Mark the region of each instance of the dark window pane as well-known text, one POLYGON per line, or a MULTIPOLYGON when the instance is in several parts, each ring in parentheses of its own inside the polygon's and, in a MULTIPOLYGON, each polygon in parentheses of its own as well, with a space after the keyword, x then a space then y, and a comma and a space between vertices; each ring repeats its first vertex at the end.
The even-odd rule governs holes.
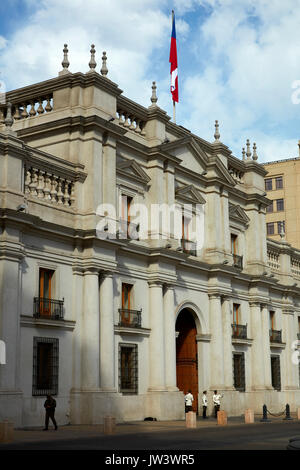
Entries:
POLYGON ((266 209, 267 213, 273 212, 273 200, 269 206, 268 205, 266 209))
POLYGON ((265 182, 265 188, 268 192, 268 190, 272 190, 272 179, 270 178, 271 179, 266 179, 265 182))
POLYGON ((275 390, 281 390, 281 385, 280 366, 280 356, 271 356, 271 369, 272 381, 272 385, 275 390))
POLYGON ((33 354, 33 377, 32 394, 36 396, 40 396, 49 394, 54 395, 58 393, 58 364, 59 360, 58 355, 58 339, 50 338, 40 338, 34 337, 33 354))
POLYGON ((245 391, 245 366, 244 353, 235 353, 237 354, 233 354, 233 364, 234 382, 234 386, 237 390, 241 391, 245 391))
POLYGON ((273 235, 274 233, 274 223, 267 223, 267 235, 273 235))
POLYGON ((137 345, 119 345, 119 381, 120 391, 124 393, 137 393, 138 388, 137 386, 138 382, 138 378, 137 371, 138 373, 137 350, 137 345))
POLYGON ((277 211, 283 211, 284 209, 284 200, 282 199, 278 199, 277 202, 277 211))
POLYGON ((283 187, 283 178, 281 175, 279 178, 278 176, 275 180, 276 184, 276 189, 282 189, 283 187))

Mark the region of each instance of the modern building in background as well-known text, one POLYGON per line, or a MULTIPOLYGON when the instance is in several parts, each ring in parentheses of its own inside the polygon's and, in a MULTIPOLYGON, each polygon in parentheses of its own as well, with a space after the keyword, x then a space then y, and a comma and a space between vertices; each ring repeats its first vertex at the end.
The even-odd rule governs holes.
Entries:
POLYGON ((268 172, 265 178, 265 189, 267 196, 272 202, 267 208, 266 220, 267 228, 267 237, 279 241, 281 232, 285 234, 286 241, 294 247, 300 250, 300 157, 264 163, 264 169, 268 172))
MULTIPOLYGON (((0 419, 9 418, 19 427, 43 424, 45 394, 53 394, 57 402, 58 423, 102 423, 106 414, 114 415, 118 421, 141 420, 149 416, 162 420, 184 418, 184 394, 190 388, 194 396, 194 410, 201 409, 202 390, 208 390, 208 413, 212 412, 212 394, 216 389, 224 395, 222 406, 230 415, 239 415, 249 407, 260 413, 264 403, 275 413, 283 410, 287 402, 294 411, 300 403, 299 365, 292 358, 299 333, 300 303, 300 254, 282 237, 274 241, 266 238, 266 210, 270 201, 265 196, 266 170, 248 150, 245 161, 236 158, 221 141, 217 123, 213 139, 209 142, 174 123, 157 104, 156 87, 152 86, 151 104, 147 109, 125 97, 118 86, 108 79, 105 53, 101 72, 97 73, 93 51, 88 73, 70 73, 66 48, 63 69, 56 78, 8 92, 0 114, 0 337, 6 347, 6 364, 0 364, 0 419), (171 229, 167 237, 161 224, 151 225, 146 237, 141 236, 140 227, 134 226, 137 237, 126 237, 132 229, 132 208, 137 202, 150 211, 154 204, 174 207, 182 214, 187 203, 191 211, 180 220, 181 234, 178 238, 171 229), (202 214, 202 244, 197 245, 191 233, 198 212, 202 214), (109 219, 102 204, 116 209, 115 217, 109 219), (111 223, 117 225, 117 236, 109 239, 111 223), (103 220, 108 223, 97 230, 103 220)), ((286 201, 285 178, 275 199, 286 201)), ((273 179, 283 176, 279 171, 273 179)))

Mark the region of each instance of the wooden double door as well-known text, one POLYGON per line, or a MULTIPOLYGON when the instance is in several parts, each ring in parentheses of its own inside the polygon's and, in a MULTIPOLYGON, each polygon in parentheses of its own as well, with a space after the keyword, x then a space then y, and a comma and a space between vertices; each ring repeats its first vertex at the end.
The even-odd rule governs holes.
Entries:
POLYGON ((176 322, 176 330, 179 334, 176 340, 176 362, 177 382, 177 386, 185 395, 190 389, 194 397, 193 406, 193 411, 198 412, 198 366, 197 353, 196 330, 195 322, 192 313, 187 309, 185 309, 180 312, 176 322))

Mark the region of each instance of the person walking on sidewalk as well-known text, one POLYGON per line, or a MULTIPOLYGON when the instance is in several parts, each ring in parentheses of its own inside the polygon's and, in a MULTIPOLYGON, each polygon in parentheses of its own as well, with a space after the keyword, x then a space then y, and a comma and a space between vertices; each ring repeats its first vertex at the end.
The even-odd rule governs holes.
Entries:
POLYGON ((192 405, 194 398, 192 394, 191 390, 188 390, 188 392, 185 396, 185 411, 186 413, 190 411, 192 411, 192 405))
POLYGON ((58 429, 56 421, 54 416, 55 412, 56 405, 56 401, 51 395, 47 395, 47 398, 44 404, 45 409, 46 411, 45 422, 45 426, 44 431, 46 431, 48 430, 49 418, 51 418, 51 419, 56 431, 58 429))
POLYGON ((223 395, 218 394, 217 390, 214 391, 213 400, 215 414, 215 418, 217 418, 217 413, 220 409, 221 399, 223 396, 223 395))
POLYGON ((203 419, 206 419, 207 418, 206 414, 207 408, 208 403, 206 394, 208 393, 205 391, 203 391, 202 399, 203 411, 203 416, 202 414, 203 419))

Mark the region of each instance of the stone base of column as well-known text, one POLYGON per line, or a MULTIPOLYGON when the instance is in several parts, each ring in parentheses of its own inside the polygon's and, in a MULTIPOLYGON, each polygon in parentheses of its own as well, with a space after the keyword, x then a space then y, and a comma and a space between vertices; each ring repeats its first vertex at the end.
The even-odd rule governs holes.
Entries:
POLYGON ((13 427, 18 427, 22 426, 23 395, 22 391, 16 390, 9 391, 5 390, 0 390, 0 404, 1 402, 0 411, 0 421, 8 420, 13 423, 13 427))

